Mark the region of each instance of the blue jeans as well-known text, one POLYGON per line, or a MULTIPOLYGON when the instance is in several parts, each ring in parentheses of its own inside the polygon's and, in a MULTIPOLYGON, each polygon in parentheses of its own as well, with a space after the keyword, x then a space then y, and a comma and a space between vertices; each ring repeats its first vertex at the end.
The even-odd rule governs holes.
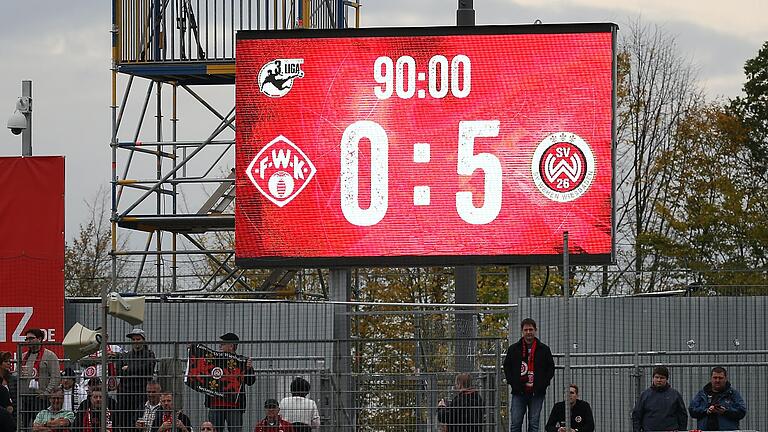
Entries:
POLYGON ((528 432, 539 432, 540 414, 544 400, 544 395, 535 395, 529 394, 519 395, 511 394, 510 432, 522 432, 523 419, 527 410, 528 418, 528 432))
POLYGON ((209 411, 209 419, 214 425, 216 432, 223 432, 226 424, 226 427, 229 432, 242 432, 242 427, 243 411, 236 409, 215 409, 211 408, 209 411))

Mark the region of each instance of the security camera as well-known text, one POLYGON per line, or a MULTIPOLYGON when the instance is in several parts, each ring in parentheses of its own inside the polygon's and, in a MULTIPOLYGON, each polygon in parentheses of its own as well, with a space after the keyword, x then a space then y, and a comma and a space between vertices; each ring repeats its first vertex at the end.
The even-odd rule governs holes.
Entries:
POLYGON ((9 118, 7 122, 7 128, 15 135, 21 134, 23 130, 27 129, 27 119, 25 115, 18 111, 14 111, 14 112, 9 118))

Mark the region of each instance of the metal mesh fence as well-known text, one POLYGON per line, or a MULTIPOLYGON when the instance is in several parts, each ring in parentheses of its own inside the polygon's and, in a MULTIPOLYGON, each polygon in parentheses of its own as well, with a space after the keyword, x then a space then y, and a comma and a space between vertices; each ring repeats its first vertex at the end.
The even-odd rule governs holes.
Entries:
MULTIPOLYGON (((168 412, 185 414, 184 420, 197 429, 205 420, 215 420, 217 408, 211 404, 217 398, 234 402, 234 406, 218 408, 224 411, 241 412, 244 429, 253 429, 266 416, 265 401, 273 399, 287 406, 281 415, 287 418, 299 418, 310 414, 290 410, 285 399, 291 396, 291 383, 299 376, 311 384, 308 397, 315 401, 321 430, 346 431, 440 431, 438 402, 442 399, 449 401, 458 393, 454 392, 456 339, 440 339, 422 341, 407 339, 384 340, 308 340, 239 341, 237 351, 243 364, 249 358, 253 368, 238 372, 235 362, 212 364, 222 370, 195 367, 196 356, 189 346, 203 344, 215 350, 226 350, 221 341, 148 342, 146 346, 157 356, 153 358, 142 358, 131 354, 133 346, 122 352, 117 346, 113 347, 108 370, 109 418, 115 430, 134 430, 142 424, 157 429, 168 412), (202 378, 206 385, 218 373, 224 375, 219 387, 205 390, 211 395, 220 390, 219 396, 210 396, 185 381, 202 378), (239 385, 230 388, 230 376, 243 377, 243 393, 238 396, 239 385), (424 341, 441 347, 427 356, 421 354, 424 341), (148 361, 152 366, 147 375, 137 373, 148 361), (351 365, 346 371, 342 364, 351 365)), ((649 386, 652 369, 657 365, 669 366, 671 385, 683 395, 686 405, 708 380, 711 367, 716 364, 727 368, 729 379, 747 402, 748 414, 741 424, 743 430, 757 429, 767 421, 765 410, 768 369, 768 350, 745 352, 593 353, 572 355, 570 378, 565 378, 562 354, 555 354, 557 369, 542 411, 542 427, 567 383, 579 385, 581 398, 591 403, 598 430, 632 431, 630 413, 640 392, 649 386)), ((508 431, 508 390, 501 367, 507 343, 500 339, 477 339, 472 371, 473 387, 482 399, 481 431, 508 431)), ((101 375, 97 358, 89 357, 73 365, 75 374, 73 382, 65 381, 67 408, 74 411, 72 430, 84 430, 94 423, 97 404, 92 401, 94 391, 105 388, 90 379, 101 375)), ((52 400, 43 402, 28 388, 28 379, 20 378, 15 397, 20 430, 25 421, 32 421, 52 400)), ((695 430, 695 420, 689 419, 689 427, 695 430)))
MULTIPOLYGON (((291 395, 291 383, 300 376, 312 385, 308 397, 315 401, 322 431, 440 431, 439 401, 455 397, 454 380, 458 372, 469 371, 481 400, 482 431, 508 431, 509 391, 501 366, 510 340, 518 340, 517 324, 491 337, 461 337, 468 322, 479 323, 478 335, 490 333, 511 310, 515 324, 519 316, 533 316, 539 321, 539 338, 553 349, 557 370, 547 393, 540 421, 542 428, 568 382, 580 386, 580 397, 591 404, 598 430, 631 431, 630 413, 640 393, 649 386, 654 365, 666 365, 671 370, 670 382, 689 406, 691 398, 708 382, 712 366, 727 367, 729 380, 747 402, 747 416, 741 421, 741 429, 756 429, 767 423, 768 351, 764 344, 763 315, 759 314, 764 297, 709 299, 575 299, 571 305, 573 322, 564 322, 561 299, 523 299, 519 308, 507 305, 495 310, 486 305, 469 311, 447 305, 355 306, 351 304, 250 301, 166 301, 149 303, 143 329, 154 359, 149 370, 137 367, 147 359, 136 356, 130 339, 131 327, 110 317, 107 324, 112 345, 108 371, 114 377, 104 386, 112 399, 111 414, 115 429, 136 430, 136 420, 155 421, 143 415, 146 402, 161 409, 161 391, 170 391, 174 409, 183 411, 196 431, 204 420, 215 417, 205 392, 226 400, 229 394, 238 405, 245 398, 242 416, 243 429, 252 429, 266 416, 265 400, 282 400, 291 395), (220 337, 231 331, 239 336, 236 353, 245 357, 229 356, 220 337), (196 360, 207 356, 190 353, 190 347, 208 346, 215 360, 204 369, 196 360), (185 377, 219 385, 207 390, 185 384, 185 377), (565 376, 563 347, 571 342, 570 374, 565 376), (350 321, 350 338, 335 335, 340 321, 350 321), (245 375, 242 395, 237 392, 240 382, 220 378, 245 375), (156 380, 162 390, 147 388, 148 380, 156 380), (571 326, 569 342, 561 335, 566 325, 571 326), (686 323, 707 313, 710 319, 686 323), (464 313, 472 319, 456 319, 464 313), (250 366, 247 373, 235 372, 250 366)), ((78 362, 63 360, 61 366, 75 372, 75 391, 67 395, 73 407, 88 394, 88 378, 101 376, 98 358, 88 357, 78 362)), ((93 329, 100 323, 98 302, 68 302, 66 309, 67 328, 78 321, 93 329)), ((29 389, 28 380, 16 380, 16 418, 30 420, 49 402, 39 397, 24 398, 29 389)), ((70 430, 84 430, 82 408, 70 430)), ((14 360, 24 359, 25 347, 20 346, 14 360)), ((49 347, 61 358, 61 348, 54 344, 49 347)), ((689 418, 688 427, 695 428, 695 421, 689 418)))

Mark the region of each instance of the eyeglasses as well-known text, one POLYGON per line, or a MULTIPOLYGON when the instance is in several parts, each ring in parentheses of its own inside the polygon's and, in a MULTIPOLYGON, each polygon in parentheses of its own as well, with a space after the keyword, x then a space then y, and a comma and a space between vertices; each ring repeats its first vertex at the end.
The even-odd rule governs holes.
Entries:
POLYGON ((570 391, 569 394, 576 395, 577 393, 573 391, 570 391))
POLYGON ((26 338, 25 336, 25 341, 33 341, 38 339, 38 338, 33 336, 31 337, 27 336, 26 338))

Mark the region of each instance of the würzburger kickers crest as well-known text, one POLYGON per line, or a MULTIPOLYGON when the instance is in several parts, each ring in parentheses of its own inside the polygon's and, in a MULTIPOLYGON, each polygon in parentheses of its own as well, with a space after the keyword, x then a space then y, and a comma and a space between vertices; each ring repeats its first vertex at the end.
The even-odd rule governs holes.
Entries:
POLYGON ((550 135, 540 142, 533 154, 531 168, 534 183, 541 193, 552 201, 563 202, 573 201, 581 196, 588 190, 594 179, 596 172, 594 156, 590 147, 583 139, 574 133, 566 132, 558 132, 550 135))
POLYGON ((251 181, 262 194, 279 207, 285 206, 297 196, 307 185, 316 173, 316 169, 312 162, 299 147, 285 137, 281 135, 274 139, 261 149, 248 166, 246 172, 251 181))
POLYGON ((302 69, 303 59, 276 59, 263 65, 258 74, 258 82, 260 91, 271 98, 279 98, 284 96, 292 89, 295 78, 303 78, 304 72, 302 69))

